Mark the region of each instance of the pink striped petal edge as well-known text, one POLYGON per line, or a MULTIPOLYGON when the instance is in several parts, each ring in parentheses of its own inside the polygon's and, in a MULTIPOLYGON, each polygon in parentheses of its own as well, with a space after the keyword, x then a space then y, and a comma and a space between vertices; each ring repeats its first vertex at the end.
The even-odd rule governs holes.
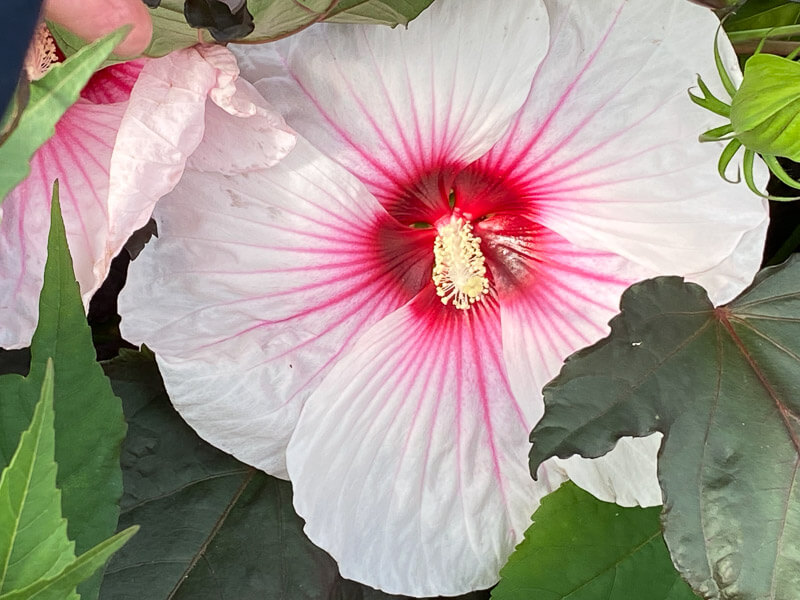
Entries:
POLYGON ((33 157, 31 175, 6 198, 0 233, 0 322, 9 323, 0 330, 0 347, 15 348, 28 345, 38 317, 38 297, 43 275, 49 219, 50 192, 54 179, 59 179, 62 210, 72 255, 85 306, 107 275, 110 264, 132 232, 146 224, 157 200, 173 188, 182 175, 187 160, 202 141, 205 129, 237 131, 243 146, 262 150, 245 164, 221 153, 205 155, 207 168, 232 169, 272 165, 292 148, 294 135, 247 82, 238 79, 238 68, 232 55, 223 47, 199 47, 182 50, 160 59, 142 60, 111 67, 95 75, 77 103, 65 115, 56 127, 56 134, 33 157))

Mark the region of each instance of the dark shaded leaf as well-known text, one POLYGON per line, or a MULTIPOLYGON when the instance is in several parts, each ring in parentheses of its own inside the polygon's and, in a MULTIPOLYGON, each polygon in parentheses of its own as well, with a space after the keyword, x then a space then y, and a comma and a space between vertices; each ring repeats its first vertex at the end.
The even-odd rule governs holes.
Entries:
MULTIPOLYGON (((200 440, 169 405, 154 359, 149 352, 138 353, 124 350, 119 357, 104 364, 116 392, 122 397, 130 431, 123 448, 123 469, 125 485, 120 526, 139 522, 142 531, 110 561, 100 595, 106 600, 217 600, 222 597, 249 600, 298 599, 341 600, 380 600, 399 599, 340 578, 334 560, 304 537, 302 520, 293 512, 291 484, 258 472, 200 440)), ((462 600, 479 600, 487 595, 471 594, 462 600)))
POLYGON ((621 303, 622 313, 611 320, 611 336, 569 357, 559 376, 544 388, 546 412, 532 433, 531 467, 534 472, 545 458, 576 454, 594 458, 609 451, 620 436, 664 432, 659 464, 659 476, 665 500, 663 518, 666 540, 675 564, 695 590, 708 599, 792 599, 800 588, 800 394, 800 259, 794 258, 780 266, 763 270, 749 289, 727 306, 714 309, 702 287, 668 276, 636 284, 624 293, 621 303))
POLYGON ((738 31, 764 29, 775 27, 797 24, 800 20, 800 4, 783 0, 749 0, 745 2, 738 2, 741 6, 731 13, 724 23, 725 29, 729 31, 738 31))
POLYGON ((695 596, 674 568, 662 536, 659 518, 660 508, 625 508, 601 501, 567 481, 556 491, 545 497, 533 517, 533 523, 501 572, 501 581, 492 592, 492 600, 596 600, 600 598, 608 600, 697 600, 695 596))
MULTIPOLYGON (((30 373, 26 378, 16 375, 3 375, 0 380, 0 465, 5 466, 14 452, 21 433, 30 423, 44 377, 47 359, 52 357, 55 364, 55 376, 58 383, 55 394, 56 461, 58 465, 57 483, 62 492, 62 511, 68 522, 68 536, 76 542, 76 551, 81 554, 104 540, 115 531, 119 511, 117 503, 123 489, 119 461, 120 446, 125 430, 121 407, 95 358, 91 337, 73 270, 57 201, 54 201, 43 289, 40 300, 40 319, 32 344, 30 373)), ((100 577, 95 577, 79 589, 84 600, 96 597, 100 577)))

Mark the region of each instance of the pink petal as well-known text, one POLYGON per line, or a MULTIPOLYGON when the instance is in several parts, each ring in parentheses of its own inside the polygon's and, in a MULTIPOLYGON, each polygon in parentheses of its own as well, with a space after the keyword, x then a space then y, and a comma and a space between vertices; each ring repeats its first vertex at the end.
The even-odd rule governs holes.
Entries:
POLYGON ((483 154, 500 136, 524 100, 547 45, 547 17, 541 0, 513 1, 460 0, 456 2, 436 2, 406 28, 387 29, 370 26, 319 25, 278 44, 236 47, 244 75, 286 116, 287 121, 319 149, 359 177, 378 198, 391 196, 432 167, 448 162, 466 164, 483 154))
POLYGON ((157 200, 174 187, 182 173, 187 159, 201 142, 207 122, 213 133, 225 131, 225 142, 236 136, 244 151, 260 150, 244 164, 242 156, 221 155, 211 140, 198 160, 208 169, 229 170, 271 166, 291 149, 294 136, 249 84, 239 79, 234 57, 226 49, 198 47, 179 51, 161 59, 121 64, 95 74, 81 98, 58 123, 55 135, 33 157, 31 175, 8 196, 0 229, 0 322, 7 324, 0 331, 0 347, 12 348, 28 346, 38 317, 38 298, 41 287, 45 260, 52 181, 59 178, 61 203, 70 248, 85 306, 105 278, 111 262, 132 233, 146 223, 157 200), (219 102, 221 109, 206 99, 210 96, 219 102))
MULTIPOLYGON (((579 349, 589 345, 608 334, 608 322, 619 310, 619 297, 630 284, 655 274, 619 256, 575 246, 554 232, 540 227, 531 229, 528 238, 516 237, 513 241, 484 234, 487 256, 494 258, 502 253, 511 269, 495 274, 501 309, 503 352, 512 390, 517 398, 535 399, 533 421, 538 422, 545 407, 539 398, 544 385, 557 375, 565 358, 579 349)), ((660 487, 656 475, 656 453, 659 445, 639 440, 631 440, 619 445, 615 452, 601 459, 589 460, 578 458, 558 462, 572 479, 602 499, 628 505, 652 505, 661 503, 660 487)))
POLYGON ((294 486, 295 507, 306 522, 306 534, 336 559, 343 575, 388 592, 420 596, 453 595, 492 585, 511 551, 520 540, 541 497, 564 480, 558 469, 546 470, 538 483, 533 482, 527 469, 528 437, 540 400, 529 393, 523 402, 514 399, 503 364, 498 307, 492 297, 466 312, 443 306, 430 285, 415 299, 371 328, 336 365, 309 399, 287 450, 287 467, 294 486))
MULTIPOLYGON (((233 55, 222 46, 199 46, 171 53, 165 57, 148 62, 138 80, 118 136, 111 167, 111 182, 109 196, 109 236, 106 253, 97 266, 98 281, 106 273, 112 259, 119 251, 131 233, 146 223, 157 200, 172 189, 181 177, 187 160, 203 139, 206 126, 210 126, 209 137, 227 128, 226 142, 236 135, 243 142, 242 151, 261 149, 250 160, 246 168, 270 166, 282 158, 292 147, 293 135, 287 131, 282 121, 254 92, 248 83, 238 80, 238 70, 233 55), (222 110, 206 100, 209 96, 222 110)), ((245 167, 236 164, 242 154, 231 157, 210 149, 216 142, 212 140, 207 145, 203 168, 230 171, 245 167)))
MULTIPOLYGON (((603 0, 586 4, 547 0, 551 23, 551 49, 536 75, 529 99, 503 140, 482 161, 484 168, 503 172, 529 193, 541 211, 540 222, 580 246, 613 252, 662 274, 686 274, 707 286, 716 302, 727 301, 750 282, 759 265, 767 221, 766 204, 742 186, 725 185, 714 175, 721 146, 697 143, 698 133, 720 124, 717 117, 693 104, 686 93, 700 71, 708 81, 716 80, 711 41, 719 23, 711 12, 686 2, 643 0, 603 0)), ((726 45, 725 54, 730 60, 733 51, 726 45)))
MULTIPOLYGON (((95 260, 104 254, 107 231, 108 168, 117 131, 125 110, 126 103, 98 104, 80 98, 67 112, 55 127, 55 135, 36 152, 31 161, 31 175, 11 192, 4 202, 0 235, 0 347, 15 348, 28 346, 38 319, 38 302, 46 259, 51 197, 53 181, 59 178, 61 206, 76 275, 84 294, 84 302, 87 306, 91 293, 100 283, 94 272, 95 260)), ((106 80, 113 81, 113 75, 106 75, 106 80)))
POLYGON ((160 233, 131 266, 127 285, 119 298, 123 335, 132 342, 145 343, 157 353, 168 392, 183 417, 208 441, 253 465, 277 475, 284 475, 284 452, 301 407, 315 386, 361 331, 406 302, 430 278, 431 246, 430 232, 403 231, 411 241, 400 245, 399 228, 359 182, 299 138, 296 148, 275 167, 233 175, 188 170, 175 190, 160 202, 155 213, 160 233))

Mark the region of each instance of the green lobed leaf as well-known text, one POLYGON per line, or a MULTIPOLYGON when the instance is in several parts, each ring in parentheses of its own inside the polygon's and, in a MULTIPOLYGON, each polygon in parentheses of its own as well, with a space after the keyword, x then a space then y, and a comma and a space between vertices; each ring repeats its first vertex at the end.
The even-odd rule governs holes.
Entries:
POLYGON ((598 600, 629 600, 633 599, 662 600, 694 600, 698 599, 675 570, 663 539, 659 520, 660 508, 624 508, 614 504, 600 501, 568 481, 545 498, 533 516, 533 523, 501 572, 501 580, 492 592, 492 600, 598 600))
POLYGON ((785 58, 768 54, 756 54, 746 61, 743 81, 738 91, 734 94, 731 104, 730 118, 737 138, 749 149, 762 153, 787 157, 793 160, 800 160, 800 64, 785 58))
MULTIPOLYGON (((224 598, 359 600, 399 600, 398 596, 390 596, 339 577, 334 560, 304 537, 302 520, 293 512, 291 485, 252 469, 200 440, 171 407, 151 353, 124 351, 118 358, 103 364, 117 394, 121 395, 129 425, 122 458, 125 487, 120 527, 136 522, 142 526, 139 534, 110 561, 101 590, 101 598, 109 600, 216 600, 224 598)), ((465 596, 462 600, 480 600, 487 595, 480 593, 465 596)))
MULTIPOLYGON (((55 453, 58 466, 57 483, 62 492, 62 511, 68 522, 68 534, 75 542, 77 552, 82 553, 104 540, 115 531, 119 513, 118 502, 122 492, 122 480, 119 462, 120 445, 125 433, 125 425, 119 400, 114 395, 101 367, 95 362, 95 353, 68 250, 63 224, 54 190, 48 253, 40 304, 40 320, 32 342, 29 376, 5 375, 0 377, 0 466, 8 464, 22 432, 30 422, 46 370, 46 359, 53 357, 58 385, 55 391, 55 453)), ((79 588, 84 600, 96 599, 99 587, 99 575, 79 588)))
POLYGON ((665 500, 663 518, 665 537, 674 563, 696 592, 709 599, 796 599, 800 583, 800 395, 800 256, 782 265, 763 270, 752 285, 728 306, 714 308, 702 287, 669 276, 638 283, 623 293, 620 314, 612 320, 610 337, 569 357, 560 374, 544 388, 545 415, 532 432, 531 468, 534 472, 547 457, 577 454, 592 458, 607 453, 621 436, 664 432, 659 462, 659 477, 665 500))
POLYGON ((80 93, 95 71, 103 63, 126 33, 126 29, 121 29, 85 47, 64 62, 54 65, 43 78, 31 83, 28 103, 15 128, 0 147, 0 204, 9 192, 30 173, 29 162, 35 151, 53 135, 55 125, 68 108, 77 101, 80 93))
MULTIPOLYGON (((40 395, 29 427, 22 433, 18 447, 0 479, 0 598, 12 591, 21 589, 57 573, 74 559, 74 545, 67 537, 67 523, 61 514, 61 495, 56 485, 55 441, 53 401, 53 362, 48 361, 40 395)), ((73 585, 64 598, 76 598, 73 585)))

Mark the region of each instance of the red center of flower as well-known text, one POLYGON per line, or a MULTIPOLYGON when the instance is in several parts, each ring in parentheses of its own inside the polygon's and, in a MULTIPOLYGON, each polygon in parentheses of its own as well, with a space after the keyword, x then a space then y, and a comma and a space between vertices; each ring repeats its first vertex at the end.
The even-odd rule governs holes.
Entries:
POLYGON ((477 304, 488 293, 505 294, 520 286, 530 275, 525 263, 537 259, 533 242, 537 228, 534 206, 529 192, 500 174, 472 165, 465 168, 446 166, 427 173, 398 188, 401 192, 380 197, 386 210, 404 226, 402 231, 382 232, 379 237, 386 264, 399 276, 404 287, 413 295, 428 283, 433 282, 442 302, 463 310, 477 304), (414 267, 404 271, 393 268, 401 254, 406 256, 405 264, 414 263, 414 267), (410 278, 408 271, 415 271, 410 278))

